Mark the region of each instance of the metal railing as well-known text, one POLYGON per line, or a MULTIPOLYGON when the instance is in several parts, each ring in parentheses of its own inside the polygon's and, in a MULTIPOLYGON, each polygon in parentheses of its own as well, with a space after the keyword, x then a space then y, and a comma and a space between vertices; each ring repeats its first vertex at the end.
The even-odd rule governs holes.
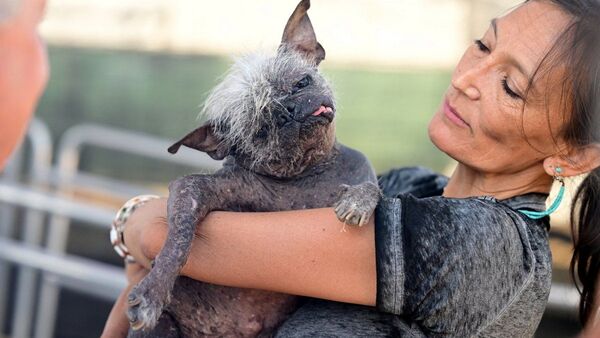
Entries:
MULTIPOLYGON (((53 276, 63 285, 67 285, 71 288, 87 294, 94 295, 109 300, 115 300, 126 285, 126 279, 121 268, 72 255, 61 255, 52 253, 39 247, 11 240, 0 238, 0 256, 7 261, 29 269, 36 269, 47 273, 53 276)), ((12 336, 18 337, 19 333, 15 331, 12 336)))
MULTIPOLYGON (((49 130, 41 121, 34 119, 28 129, 27 136, 31 151, 27 171, 22 170, 23 164, 23 153, 19 152, 9 165, 8 174, 2 178, 17 181, 20 172, 26 172, 27 178, 33 185, 41 185, 43 180, 41 178, 51 165, 52 149, 52 142, 49 130)), ((23 311, 28 310, 22 306, 33 302, 33 285, 35 276, 33 270, 26 267, 19 267, 17 279, 16 306, 14 318, 18 319, 23 311)), ((39 244, 42 237, 43 215, 32 209, 27 209, 24 216, 23 242, 31 244, 39 244)), ((0 327, 3 326, 5 316, 3 312, 6 308, 6 293, 8 289, 8 275, 5 263, 0 274, 0 321, 0 327)), ((5 231, 0 236, 7 237, 14 229, 15 209, 4 205, 1 211, 7 213, 2 215, 2 227, 5 231)), ((21 332, 24 324, 13 322, 15 336, 26 336, 21 332)))
MULTIPOLYGON (((213 171, 221 165, 206 155, 185 149, 177 156, 170 155, 165 151, 171 143, 167 140, 160 139, 139 133, 92 125, 81 125, 73 127, 64 133, 58 148, 56 166, 51 166, 52 148, 50 134, 44 124, 36 119, 30 127, 27 137, 31 152, 27 162, 29 170, 23 178, 23 150, 16 154, 0 179, 0 202, 4 202, 0 222, 0 237, 9 238, 14 231, 15 213, 17 207, 25 209, 23 242, 1 241, 0 259, 19 265, 12 337, 30 337, 34 315, 36 320, 33 326, 34 337, 50 337, 54 331, 59 288, 65 287, 96 296, 114 298, 117 290, 123 287, 124 278, 120 268, 65 254, 71 219, 81 221, 87 226, 100 227, 107 230, 115 211, 76 202, 69 198, 71 190, 76 187, 97 190, 122 200, 137 194, 152 192, 152 189, 109 178, 81 172, 79 166, 81 152, 88 147, 108 149, 116 152, 132 154, 171 164, 198 167, 213 171), (37 304, 34 298, 38 270, 44 274, 37 304), (112 276, 113 282, 103 287, 91 281, 105 280, 104 276, 112 276), (41 238, 45 216, 49 216, 48 232, 45 239, 41 238), (87 278, 77 277, 72 273, 77 270, 86 271, 87 278), (85 269, 84 264, 89 264, 94 269, 85 269), (16 183, 22 180, 27 181, 27 185, 16 183)), ((6 263, 0 260, 0 329, 5 319, 8 272, 6 263)))
MULTIPOLYGON (((80 125, 71 128, 64 133, 58 146, 57 157, 58 183, 62 191, 71 186, 79 170, 81 152, 87 145, 111 150, 122 153, 129 153, 171 163, 212 169, 216 169, 220 166, 206 154, 195 152, 182 152, 181 156, 172 156, 165 151, 172 142, 129 131, 125 131, 94 125, 80 125)), ((54 332, 55 316, 59 293, 59 287, 51 274, 45 273, 42 282, 39 305, 38 304, 34 337, 39 338, 48 337, 49 332, 54 332)), ((50 220, 46 244, 47 249, 56 253, 61 253, 65 252, 70 223, 69 218, 59 215, 53 215, 50 220)), ((125 182, 119 182, 120 185, 126 186, 125 182)), ((107 227, 111 222, 104 223, 107 227)))
MULTIPOLYGON (((5 326, 5 322, 7 317, 9 277, 9 265, 4 261, 0 260, 0 330, 5 326)), ((15 208, 7 205, 0 205, 0 238, 9 237, 12 233, 14 231, 13 226, 15 222, 15 216, 16 212, 15 208)), ((3 174, 4 179, 12 181, 16 181, 21 170, 22 158, 22 152, 17 152, 12 157, 3 174)))

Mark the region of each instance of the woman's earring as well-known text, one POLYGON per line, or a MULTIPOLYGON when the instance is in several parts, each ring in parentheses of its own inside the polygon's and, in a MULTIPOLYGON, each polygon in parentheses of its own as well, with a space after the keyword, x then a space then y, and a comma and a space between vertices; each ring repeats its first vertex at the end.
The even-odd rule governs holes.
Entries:
POLYGON ((562 201, 564 194, 565 190, 565 186, 564 179, 561 175, 562 171, 562 167, 558 167, 554 168, 555 174, 554 179, 560 182, 561 186, 556 198, 549 208, 545 211, 541 212, 519 209, 521 210, 517 210, 532 219, 539 219, 549 215, 558 209, 559 206, 562 201))

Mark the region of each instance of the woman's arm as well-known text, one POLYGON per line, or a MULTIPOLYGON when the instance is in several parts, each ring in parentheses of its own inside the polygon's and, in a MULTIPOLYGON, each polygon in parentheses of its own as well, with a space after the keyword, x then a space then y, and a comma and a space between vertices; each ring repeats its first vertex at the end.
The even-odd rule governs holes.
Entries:
MULTIPOLYGON (((198 226, 188 261, 183 269, 182 274, 197 280, 228 286, 259 289, 366 305, 374 305, 376 296, 376 277, 374 227, 373 220, 361 228, 348 227, 344 233, 342 223, 338 221, 332 209, 314 209, 279 212, 253 213, 213 212, 198 226)), ((166 198, 148 202, 135 211, 126 225, 125 242, 133 256, 143 265, 149 268, 151 260, 159 253, 167 234, 166 215, 166 198)))

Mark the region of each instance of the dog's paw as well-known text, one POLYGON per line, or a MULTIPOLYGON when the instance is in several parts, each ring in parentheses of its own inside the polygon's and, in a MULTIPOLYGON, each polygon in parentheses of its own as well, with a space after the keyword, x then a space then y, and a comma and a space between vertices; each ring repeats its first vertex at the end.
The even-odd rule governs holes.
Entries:
POLYGON ((133 330, 145 330, 154 328, 158 322, 164 307, 168 304, 170 293, 165 284, 161 283, 151 274, 150 274, 131 290, 128 296, 128 307, 127 315, 129 319, 130 325, 133 330))
POLYGON ((356 225, 361 226, 367 223, 374 211, 380 198, 381 194, 380 190, 376 184, 368 182, 354 186, 342 185, 339 199, 334 205, 334 209, 338 219, 348 225, 356 225))

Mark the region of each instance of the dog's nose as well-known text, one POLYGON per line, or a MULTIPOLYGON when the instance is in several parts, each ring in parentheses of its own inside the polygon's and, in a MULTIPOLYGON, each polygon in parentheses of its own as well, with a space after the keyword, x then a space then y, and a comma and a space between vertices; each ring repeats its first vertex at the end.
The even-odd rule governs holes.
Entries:
POLYGON ((293 102, 289 102, 286 106, 287 111, 294 116, 298 114, 300 109, 300 106, 293 102))
POLYGON ((282 113, 278 114, 278 123, 280 126, 284 125, 293 119, 290 113, 286 112, 280 112, 282 113))

